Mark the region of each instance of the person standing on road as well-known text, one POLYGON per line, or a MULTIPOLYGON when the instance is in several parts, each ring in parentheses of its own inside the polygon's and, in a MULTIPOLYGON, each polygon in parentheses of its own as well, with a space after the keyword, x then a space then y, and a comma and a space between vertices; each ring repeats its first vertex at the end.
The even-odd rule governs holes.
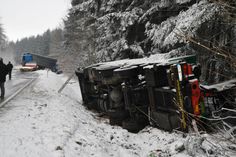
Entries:
POLYGON ((10 81, 11 79, 11 77, 13 66, 9 60, 9 64, 8 62, 7 66, 9 78, 10 81))
POLYGON ((4 99, 5 91, 5 86, 4 86, 6 79, 6 75, 8 74, 8 70, 6 65, 3 63, 3 59, 1 57, 0 60, 0 81, 1 95, 1 99, 3 100, 4 99))

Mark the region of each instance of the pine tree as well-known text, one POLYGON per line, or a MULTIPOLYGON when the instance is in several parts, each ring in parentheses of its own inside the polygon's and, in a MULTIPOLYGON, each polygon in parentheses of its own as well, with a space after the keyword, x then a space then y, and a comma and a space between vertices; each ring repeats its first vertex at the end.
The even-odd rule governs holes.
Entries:
MULTIPOLYGON (((64 20, 65 26, 65 43, 73 58, 79 57, 79 64, 82 66, 97 62, 122 59, 123 58, 132 58, 143 57, 151 54, 160 53, 170 53, 174 56, 190 54, 197 54, 204 70, 206 71, 207 67, 211 66, 215 73, 222 73, 223 75, 230 76, 236 75, 233 69, 235 58, 235 34, 236 30, 235 25, 235 4, 234 0, 203 0, 199 1, 193 0, 147 0, 143 1, 135 0, 72 0, 72 7, 69 12, 67 19, 64 20), (210 62, 217 59, 217 64, 210 62), (221 71, 225 66, 227 70, 221 71), (227 54, 221 54, 224 50, 227 54), (224 58, 225 55, 230 57, 224 58)), ((221 81, 228 78, 223 78, 218 74, 209 74, 210 80, 221 81)), ((207 72, 202 74, 205 80, 208 76, 207 72)))

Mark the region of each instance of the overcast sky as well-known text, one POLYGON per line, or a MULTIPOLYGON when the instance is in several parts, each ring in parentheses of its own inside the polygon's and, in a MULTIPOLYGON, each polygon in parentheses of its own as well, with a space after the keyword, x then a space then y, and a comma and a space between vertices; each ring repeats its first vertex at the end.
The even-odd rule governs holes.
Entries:
POLYGON ((70 6, 70 0, 0 0, 0 23, 2 24, 6 34, 9 40, 13 40, 15 41, 24 37, 40 34, 44 33, 48 29, 52 29, 58 27, 62 22, 62 18, 65 17, 70 6))

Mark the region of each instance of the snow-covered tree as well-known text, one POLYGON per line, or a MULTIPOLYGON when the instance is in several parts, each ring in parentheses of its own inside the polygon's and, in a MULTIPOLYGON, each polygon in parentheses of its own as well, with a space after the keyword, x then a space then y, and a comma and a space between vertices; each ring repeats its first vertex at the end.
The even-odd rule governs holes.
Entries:
POLYGON ((26 52, 40 54, 40 55, 51 56, 57 58, 59 58, 62 53, 64 53, 64 44, 63 46, 64 38, 63 31, 61 28, 57 28, 51 31, 49 30, 45 31, 42 35, 33 36, 24 38, 16 42, 11 44, 11 46, 14 50, 16 55, 15 54, 16 62, 20 63, 22 54, 26 52))
POLYGON ((67 19, 65 19, 65 43, 72 53, 71 54, 81 59, 73 61, 82 66, 97 62, 121 59, 124 58, 132 58, 141 57, 155 53, 167 53, 171 52, 172 55, 197 54, 204 70, 202 79, 206 80, 210 82, 215 81, 221 81, 226 79, 223 75, 233 76, 236 75, 233 64, 235 49, 235 21, 235 4, 233 0, 170 0, 144 0, 146 1, 133 0, 72 0, 72 7, 69 12, 67 19), (214 68, 210 72, 205 69, 210 67, 214 68), (222 67, 227 67, 225 71, 221 71, 222 67), (216 57, 217 64, 214 63, 216 57), (222 75, 215 74, 220 72, 222 75))

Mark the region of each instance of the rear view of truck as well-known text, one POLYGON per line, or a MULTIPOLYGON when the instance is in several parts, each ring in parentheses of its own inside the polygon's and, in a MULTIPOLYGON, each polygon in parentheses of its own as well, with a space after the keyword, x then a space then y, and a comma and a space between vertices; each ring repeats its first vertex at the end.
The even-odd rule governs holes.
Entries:
POLYGON ((21 73, 22 72, 34 71, 38 69, 37 63, 34 61, 33 60, 33 56, 29 53, 24 53, 22 57, 22 63, 21 61, 22 67, 20 69, 21 73))
POLYGON ((56 72, 58 70, 57 67, 57 60, 49 57, 42 56, 37 54, 29 53, 24 53, 22 57, 22 66, 21 71, 32 71, 38 69, 42 69, 47 68, 53 71, 54 72, 56 72))

